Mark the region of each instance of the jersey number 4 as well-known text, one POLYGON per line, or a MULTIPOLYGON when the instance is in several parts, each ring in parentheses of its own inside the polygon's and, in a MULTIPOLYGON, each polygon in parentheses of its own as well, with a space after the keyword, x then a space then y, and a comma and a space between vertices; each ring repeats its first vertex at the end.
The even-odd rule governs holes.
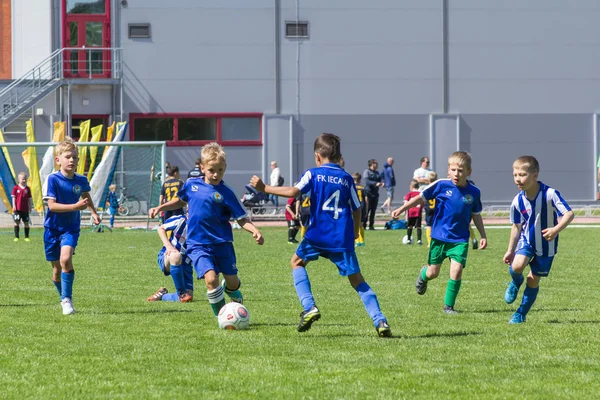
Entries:
POLYGON ((324 211, 333 211, 334 215, 333 219, 338 219, 339 217, 339 213, 343 211, 343 209, 339 207, 340 190, 337 190, 326 200, 322 207, 323 212, 324 211), (331 206, 332 201, 333 202, 333 206, 331 206))

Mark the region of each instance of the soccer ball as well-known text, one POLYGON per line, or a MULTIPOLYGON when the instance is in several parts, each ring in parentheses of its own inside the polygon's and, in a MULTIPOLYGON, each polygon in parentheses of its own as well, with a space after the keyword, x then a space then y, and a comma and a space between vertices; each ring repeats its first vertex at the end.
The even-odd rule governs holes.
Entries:
POLYGON ((406 245, 406 244, 410 244, 409 243, 408 235, 405 235, 402 239, 402 243, 406 245))
POLYGON ((230 302, 221 308, 218 314, 218 325, 220 329, 235 330, 244 330, 249 328, 250 316, 249 312, 245 306, 236 302, 230 302))

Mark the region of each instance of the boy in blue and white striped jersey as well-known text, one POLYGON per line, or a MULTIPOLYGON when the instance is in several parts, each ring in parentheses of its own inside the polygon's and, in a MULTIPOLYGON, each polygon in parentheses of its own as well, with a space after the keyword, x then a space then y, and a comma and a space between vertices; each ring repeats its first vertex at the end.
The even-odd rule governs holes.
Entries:
POLYGON ((558 234, 574 219, 574 213, 558 191, 538 181, 539 169, 539 164, 536 158, 532 156, 520 156, 513 164, 513 175, 514 181, 520 191, 513 200, 510 212, 512 227, 507 251, 503 259, 504 263, 509 264, 509 270, 512 280, 503 296, 508 305, 515 301, 520 287, 524 281, 523 272, 526 266, 530 265, 530 271, 528 275, 521 305, 510 319, 509 324, 520 324, 526 321, 526 316, 536 299, 539 289, 539 283, 542 277, 548 276, 553 260, 558 248, 558 234), (561 216, 560 222, 557 216, 561 216))
POLYGON ((187 235, 187 219, 185 215, 176 215, 167 219, 158 229, 158 234, 164 244, 158 254, 157 261, 159 267, 165 276, 171 275, 176 289, 176 293, 168 293, 167 288, 163 287, 159 288, 157 292, 146 300, 149 301, 172 301, 189 302, 193 300, 193 267, 189 258, 186 253, 187 249, 186 239, 187 235))

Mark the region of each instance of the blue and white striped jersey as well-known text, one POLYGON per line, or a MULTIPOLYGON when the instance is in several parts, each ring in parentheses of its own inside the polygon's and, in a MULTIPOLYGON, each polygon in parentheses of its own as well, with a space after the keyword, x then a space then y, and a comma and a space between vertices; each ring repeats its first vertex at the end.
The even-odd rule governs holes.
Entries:
POLYGON ((161 227, 166 231, 171 233, 169 240, 174 247, 183 254, 185 254, 187 247, 186 238, 187 240, 187 218, 183 215, 177 215, 175 216, 169 217, 161 227))
POLYGON ((522 228, 520 240, 529 244, 536 252, 536 256, 551 257, 557 253, 558 243, 558 236, 551 241, 545 240, 542 236, 542 231, 548 228, 554 227, 558 222, 558 215, 562 216, 571 209, 567 203, 562 197, 558 191, 540 182, 540 188, 534 200, 529 200, 526 195, 525 190, 518 193, 513 200, 511 207, 510 216, 511 223, 516 224, 521 224, 522 228))

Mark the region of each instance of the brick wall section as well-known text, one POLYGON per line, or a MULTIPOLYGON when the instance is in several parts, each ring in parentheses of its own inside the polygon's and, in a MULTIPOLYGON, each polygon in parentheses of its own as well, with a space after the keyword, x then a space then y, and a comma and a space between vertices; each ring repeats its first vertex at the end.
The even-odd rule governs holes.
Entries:
POLYGON ((11 0, 0 0, 0 79, 11 79, 12 69, 12 50, 11 46, 12 42, 11 33, 11 0))

